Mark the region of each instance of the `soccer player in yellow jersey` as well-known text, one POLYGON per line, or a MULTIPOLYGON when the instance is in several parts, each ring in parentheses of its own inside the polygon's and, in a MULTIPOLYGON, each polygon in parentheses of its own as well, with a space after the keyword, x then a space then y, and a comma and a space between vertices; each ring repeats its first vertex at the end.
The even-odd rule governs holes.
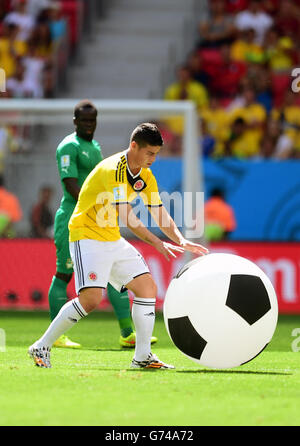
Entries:
POLYGON ((29 353, 37 366, 50 368, 50 350, 54 341, 67 330, 97 307, 101 300, 102 292, 109 282, 119 291, 126 288, 132 291, 135 296, 132 308, 132 317, 136 330, 136 341, 135 352, 131 367, 136 368, 149 368, 166 369, 175 367, 162 362, 151 351, 151 339, 155 318, 156 285, 142 256, 131 244, 121 237, 118 218, 131 229, 134 234, 151 245, 167 259, 176 252, 190 251, 200 256, 208 252, 206 248, 185 239, 162 204, 159 194, 156 180, 150 169, 163 144, 160 132, 154 124, 145 123, 138 126, 132 133, 128 150, 116 154, 100 162, 88 176, 82 186, 76 206, 69 222, 70 240, 70 251, 74 265, 77 297, 64 305, 43 336, 29 348, 29 353), (166 236, 173 241, 175 245, 163 241, 149 231, 135 215, 130 204, 135 198, 139 194, 155 220, 166 236))

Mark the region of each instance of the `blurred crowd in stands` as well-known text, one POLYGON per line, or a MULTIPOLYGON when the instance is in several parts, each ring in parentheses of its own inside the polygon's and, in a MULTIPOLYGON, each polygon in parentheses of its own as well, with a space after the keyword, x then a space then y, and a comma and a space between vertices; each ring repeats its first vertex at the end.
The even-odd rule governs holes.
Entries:
POLYGON ((54 97, 57 68, 57 54, 62 41, 66 38, 67 28, 67 23, 62 13, 62 3, 57 1, 43 0, 0 0, 0 65, 6 74, 6 92, 2 96, 13 98, 50 98, 54 97))
MULTIPOLYGON (((83 3, 72 0, 0 0, 0 68, 5 74, 4 78, 0 76, 0 98, 24 99, 31 98, 52 98, 56 96, 59 83, 63 84, 69 62, 75 57, 82 30, 81 16, 83 3)), ((11 238, 15 236, 15 225, 24 217, 19 200, 12 192, 6 189, 4 181, 5 165, 6 158, 8 153, 23 153, 28 151, 32 126, 16 124, 5 124, 5 119, 1 120, 0 114, 0 238, 11 238)), ((52 236, 53 215, 49 205, 53 192, 49 186, 42 186, 39 194, 39 198, 32 208, 30 215, 31 236, 48 238, 52 236)))
MULTIPOLYGON (((0 0, 0 98, 26 99, 52 98, 56 96, 59 86, 65 88, 67 67, 70 61, 76 54, 76 49, 82 33, 81 9, 82 3, 75 0, 0 0), (5 84, 1 89, 1 82, 5 84)), ((0 123, 0 174, 3 173, 4 165, 3 161, 8 153, 16 153, 27 152, 30 144, 30 126, 22 125, 5 125, 0 123)))
MULTIPOLYGON (((179 67, 176 74, 177 80, 165 90, 165 100, 193 100, 199 113, 202 137, 199 143, 200 149, 204 157, 218 158, 228 156, 244 159, 281 159, 300 158, 300 94, 292 90, 292 70, 300 65, 300 0, 209 0, 209 15, 199 22, 199 39, 195 48, 188 56, 184 64, 179 67)), ((166 156, 181 156, 182 122, 177 118, 164 120, 161 127, 167 145, 162 153, 166 156)))

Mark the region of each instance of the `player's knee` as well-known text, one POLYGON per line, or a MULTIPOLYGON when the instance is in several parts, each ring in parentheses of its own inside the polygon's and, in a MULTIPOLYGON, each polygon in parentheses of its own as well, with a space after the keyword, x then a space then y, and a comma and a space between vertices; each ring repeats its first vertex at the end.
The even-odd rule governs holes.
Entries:
POLYGON ((89 313, 97 308, 101 301, 102 296, 102 292, 101 288, 86 288, 80 291, 79 300, 84 309, 87 313, 89 313))
POLYGON ((148 284, 147 287, 147 291, 149 295, 150 296, 145 296, 148 297, 152 298, 156 297, 157 293, 157 286, 155 282, 151 276, 151 279, 148 284))
POLYGON ((157 288, 156 284, 154 280, 150 274, 145 274, 135 279, 127 285, 128 289, 130 289, 136 296, 146 298, 155 298, 157 294, 157 288))

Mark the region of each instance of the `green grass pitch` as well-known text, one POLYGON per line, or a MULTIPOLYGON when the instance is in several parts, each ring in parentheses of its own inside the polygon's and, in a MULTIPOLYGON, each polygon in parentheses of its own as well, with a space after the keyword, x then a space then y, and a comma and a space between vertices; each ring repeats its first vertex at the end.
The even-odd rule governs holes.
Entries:
POLYGON ((69 333, 71 338, 82 343, 84 347, 80 350, 52 349, 52 369, 41 369, 34 366, 32 361, 27 355, 27 347, 39 337, 49 324, 47 312, 2 312, 0 314, 0 327, 6 332, 6 352, 0 352, 0 426, 33 425, 43 425, 155 426, 252 425, 300 425, 300 353, 292 351, 292 342, 297 343, 291 332, 300 326, 300 316, 281 316, 273 340, 264 352, 251 362, 237 368, 228 370, 216 370, 206 369, 184 357, 171 343, 165 329, 162 316, 158 313, 154 334, 159 337, 159 343, 152 349, 163 361, 174 364, 177 370, 129 370, 133 351, 120 349, 118 343, 119 332, 117 322, 111 313, 94 313, 77 324, 69 333))

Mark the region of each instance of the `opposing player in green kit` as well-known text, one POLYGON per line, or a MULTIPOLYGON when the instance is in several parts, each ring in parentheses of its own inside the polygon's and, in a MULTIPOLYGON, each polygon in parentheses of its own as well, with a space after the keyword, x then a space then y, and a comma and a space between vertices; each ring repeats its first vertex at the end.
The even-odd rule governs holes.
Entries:
MULTIPOLYGON (((68 136, 59 144, 56 154, 57 165, 63 190, 63 197, 55 218, 54 238, 56 249, 56 273, 53 278, 49 291, 50 320, 55 318, 67 300, 67 287, 73 275, 73 266, 69 250, 69 238, 68 223, 75 207, 82 184, 88 175, 103 158, 99 144, 93 139, 97 123, 97 108, 89 101, 82 101, 75 107, 73 120, 76 132, 68 136)), ((135 348, 135 332, 133 328, 130 312, 130 305, 127 291, 119 294, 109 283, 107 290, 108 297, 113 307, 119 322, 121 332, 119 342, 122 347, 135 348)), ((74 348, 81 348, 80 344, 71 341, 66 335, 62 335, 53 345, 57 347, 74 348)), ((152 337, 151 342, 156 342, 158 338, 152 337)))

